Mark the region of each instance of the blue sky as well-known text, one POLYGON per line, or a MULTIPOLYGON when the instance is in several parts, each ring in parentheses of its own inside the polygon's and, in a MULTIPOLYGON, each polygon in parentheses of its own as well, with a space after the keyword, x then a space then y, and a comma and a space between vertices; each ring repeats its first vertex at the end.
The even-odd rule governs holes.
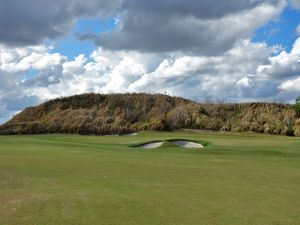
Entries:
POLYGON ((257 29, 253 38, 251 39, 255 42, 266 42, 269 46, 278 45, 282 45, 288 51, 290 51, 295 41, 298 36, 296 32, 296 29, 299 24, 300 20, 300 14, 298 10, 288 7, 282 13, 280 17, 273 21, 268 22, 267 24, 257 29))
POLYGON ((99 92, 103 93, 126 92, 168 93, 172 95, 203 101, 252 102, 262 101, 271 102, 293 102, 300 93, 300 2, 296 0, 239 0, 218 1, 180 0, 167 1, 163 0, 91 0, 53 0, 40 4, 40 0, 30 0, 32 4, 21 4, 18 0, 0 1, 0 67, 0 124, 26 107, 39 104, 50 99, 88 92, 99 92))
POLYGON ((58 52, 66 56, 71 59, 81 54, 89 55, 96 47, 92 41, 86 40, 79 40, 78 35, 87 33, 89 34, 100 35, 104 32, 110 32, 114 30, 116 26, 114 18, 111 18, 103 21, 98 18, 94 18, 92 19, 78 19, 75 23, 74 27, 65 35, 55 40, 54 45, 52 52, 58 52))

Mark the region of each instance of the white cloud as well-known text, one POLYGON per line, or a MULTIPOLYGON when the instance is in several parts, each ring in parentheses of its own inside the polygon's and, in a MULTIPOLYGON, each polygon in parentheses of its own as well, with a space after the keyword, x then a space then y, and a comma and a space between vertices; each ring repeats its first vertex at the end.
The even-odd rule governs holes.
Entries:
POLYGON ((213 57, 197 56, 181 56, 174 58, 176 59, 170 58, 165 60, 159 65, 155 71, 144 75, 129 86, 130 91, 143 91, 153 92, 157 91, 162 92, 166 91, 188 97, 192 97, 197 94, 200 100, 206 99, 209 96, 216 100, 220 98, 235 101, 243 97, 240 82, 247 76, 248 76, 247 81, 250 84, 256 78, 247 74, 255 74, 256 69, 260 63, 265 61, 272 52, 272 48, 268 48, 266 44, 260 43, 255 44, 250 42, 248 39, 237 43, 232 49, 220 56, 213 57))
POLYGON ((87 61, 87 57, 86 59, 85 55, 81 54, 82 55, 76 56, 74 61, 69 61, 65 62, 62 64, 63 68, 63 73, 66 74, 79 74, 83 72, 84 70, 83 66, 84 66, 87 61))
POLYGON ((245 77, 241 79, 235 84, 242 86, 243 87, 249 87, 251 84, 251 79, 249 77, 245 77))
POLYGON ((278 79, 287 78, 295 76, 300 75, 300 38, 298 38, 295 42, 293 47, 290 53, 283 51, 278 55, 269 57, 268 62, 267 64, 261 65, 258 67, 257 72, 262 77, 278 79))
POLYGON ((300 76, 294 79, 288 80, 284 82, 280 85, 280 89, 284 91, 294 92, 298 92, 300 95, 300 76))
POLYGON ((0 70, 13 73, 17 73, 32 69, 42 70, 51 67, 61 64, 68 59, 58 53, 50 54, 49 49, 45 46, 32 46, 21 48, 15 47, 17 48, 10 48, 2 45, 0 48, 0 70))

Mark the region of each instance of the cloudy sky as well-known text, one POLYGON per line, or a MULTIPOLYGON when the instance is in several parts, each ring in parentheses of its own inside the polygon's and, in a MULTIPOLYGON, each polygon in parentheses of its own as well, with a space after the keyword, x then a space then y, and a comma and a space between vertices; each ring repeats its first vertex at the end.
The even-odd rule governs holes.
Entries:
POLYGON ((238 102, 261 101, 292 102, 300 93, 300 0, 126 0, 0 0, 0 123, 4 122, 16 113, 28 106, 35 105, 52 98, 90 92, 112 93, 117 92, 132 92, 167 93, 200 101, 217 101, 238 102))

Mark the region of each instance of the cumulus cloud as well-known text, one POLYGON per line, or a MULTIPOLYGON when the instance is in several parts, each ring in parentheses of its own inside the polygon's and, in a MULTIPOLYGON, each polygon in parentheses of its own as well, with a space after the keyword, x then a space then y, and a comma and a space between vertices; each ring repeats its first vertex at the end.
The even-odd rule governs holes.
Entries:
POLYGON ((241 86, 242 87, 247 87, 251 86, 252 82, 250 78, 248 77, 243 77, 243 78, 239 80, 236 84, 241 86))
MULTIPOLYGON (((125 1, 123 6, 127 13, 119 23, 115 31, 102 34, 98 38, 90 34, 90 38, 99 45, 109 49, 120 50, 137 50, 143 52, 168 52, 177 51, 194 52, 198 54, 215 54, 229 49, 239 39, 247 38, 259 27, 272 19, 277 17, 285 6, 285 1, 250 1, 246 0, 238 1, 233 0, 224 2, 216 1, 186 1, 182 0, 170 1, 153 1, 140 0, 136 1, 125 1)), ((83 39, 89 38, 86 34, 83 39)))
POLYGON ((25 107, 36 104, 38 100, 38 96, 32 96, 25 94, 21 88, 19 86, 18 77, 14 74, 8 73, 0 70, 0 124, 16 113, 24 109, 24 107, 25 107))
POLYGON ((53 0, 49 1, 43 0, 27 0, 23 1, 17 0, 11 0, 7 1, 3 0, 0 3, 0 42, 9 45, 18 45, 20 46, 37 44, 43 41, 41 40, 54 38, 67 32, 72 26, 75 19, 86 17, 99 16, 103 18, 113 15, 117 8, 119 7, 121 0, 87 0, 83 1, 79 0, 53 0))
MULTIPOLYGON (((41 68, 32 67, 30 63, 26 68, 33 68, 38 69, 39 73, 35 77, 30 77, 18 84, 18 86, 22 87, 25 91, 27 87, 27 94, 38 96, 43 99, 91 91, 99 91, 107 93, 112 92, 140 91, 153 92, 162 92, 167 91, 187 97, 192 97, 191 93, 195 93, 202 88, 207 91, 209 95, 213 95, 213 91, 221 90, 225 87, 229 89, 245 76, 254 72, 259 63, 267 59, 272 50, 264 44, 253 44, 248 40, 237 42, 234 48, 228 51, 223 56, 196 56, 148 54, 124 51, 111 51, 100 49, 94 51, 88 59, 81 54, 72 61, 67 60, 66 57, 59 55, 57 57, 63 60, 58 63, 53 63, 52 58, 57 55, 46 52, 40 53, 36 60, 44 59, 49 65, 41 68)), ((10 64, 16 65, 34 53, 29 54, 24 54, 24 59, 16 58, 17 62, 11 61, 10 64)), ((2 66, 8 63, 5 61, 1 66, 9 72, 12 67, 2 66)), ((18 66, 15 71, 19 71, 18 66)))
MULTIPOLYGON (((31 90, 33 94, 45 99, 50 97, 51 98, 67 95, 76 94, 87 92, 101 92, 105 93, 116 92, 124 92, 128 91, 128 86, 134 81, 157 65, 160 61, 160 56, 148 54, 140 54, 135 52, 115 51, 109 51, 99 48, 92 53, 88 58, 82 55, 76 57, 74 61, 67 61, 62 64, 62 73, 57 73, 56 77, 59 77, 60 82, 51 84, 44 87, 40 86, 31 90)), ((29 83, 35 83, 32 79, 25 81, 29 83)))
MULTIPOLYGON (((1 108, 0 117, 0 121, 7 119, 11 115, 23 109, 27 106, 37 104, 40 100, 39 96, 31 95, 28 91, 32 85, 41 85, 46 82, 38 82, 39 78, 34 78, 35 83, 27 83, 22 82, 23 76, 31 70, 37 70, 41 74, 60 66, 61 63, 67 59, 59 54, 49 54, 50 49, 44 46, 31 46, 20 48, 11 48, 3 46, 0 46, 0 110, 1 108)), ((52 78, 48 74, 43 77, 48 80, 52 78)), ((56 77, 56 73, 54 73, 52 77, 56 77)))
POLYGON ((246 37, 257 28, 279 14, 285 5, 286 0, 233 0, 221 2, 216 0, 205 0, 201 1, 193 0, 166 0, 162 1, 158 0, 149 1, 145 0, 56 0, 51 1, 29 0, 23 1, 16 0, 0 1, 0 27, 5 28, 0 30, 0 43, 13 46, 18 45, 30 45, 37 44, 46 39, 52 39, 66 33, 73 25, 75 20, 79 18, 89 18, 97 16, 102 19, 116 17, 117 25, 116 31, 103 34, 99 37, 92 35, 83 35, 84 39, 90 37, 103 47, 118 50, 136 50, 152 52, 174 51, 178 50, 189 51, 214 52, 230 48, 237 39, 246 37))
POLYGON ((0 63, 0 69, 7 72, 16 73, 32 69, 42 70, 57 65, 59 65, 65 61, 66 61, 66 57, 62 56, 58 53, 50 54, 49 49, 42 45, 36 46, 29 46, 21 48, 17 47, 18 48, 11 48, 1 45, 0 46, 0 56, 1 54, 0 63))
POLYGON ((280 88, 285 91, 294 91, 300 93, 300 76, 294 79, 285 81, 285 82, 280 85, 280 88))
POLYGON ((278 55, 270 57, 269 56, 268 63, 266 64, 260 65, 257 70, 257 72, 260 76, 277 79, 280 78, 287 78, 292 77, 298 75, 300 75, 300 38, 298 38, 295 42, 295 43, 290 53, 283 51, 278 55))
POLYGON ((262 62, 266 60, 273 50, 262 43, 255 44, 247 40, 237 42, 233 48, 219 56, 182 56, 166 59, 160 64, 154 72, 145 74, 129 86, 130 91, 143 91, 152 92, 154 88, 161 92, 166 91, 175 95, 185 96, 191 98, 197 95, 197 99, 203 101, 209 97, 213 100, 224 99, 231 101, 236 101, 245 98, 244 94, 246 89, 241 88, 241 80, 248 76, 247 81, 250 85, 252 78, 255 82, 254 76, 249 74, 255 74, 257 66, 262 62))

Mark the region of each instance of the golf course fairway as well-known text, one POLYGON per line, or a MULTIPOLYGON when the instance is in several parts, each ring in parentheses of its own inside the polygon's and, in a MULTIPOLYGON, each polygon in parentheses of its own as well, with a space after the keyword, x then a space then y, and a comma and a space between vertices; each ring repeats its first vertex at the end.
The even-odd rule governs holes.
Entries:
POLYGON ((143 132, 133 136, 108 136, 50 135, 16 136, 0 136, 0 225, 172 225, 300 225, 300 138, 246 134, 197 133, 187 132, 143 132), (170 143, 170 139, 190 140, 206 145, 201 149, 185 149, 170 143), (153 149, 134 148, 133 145, 148 143, 154 141, 165 142, 160 147, 153 149))

